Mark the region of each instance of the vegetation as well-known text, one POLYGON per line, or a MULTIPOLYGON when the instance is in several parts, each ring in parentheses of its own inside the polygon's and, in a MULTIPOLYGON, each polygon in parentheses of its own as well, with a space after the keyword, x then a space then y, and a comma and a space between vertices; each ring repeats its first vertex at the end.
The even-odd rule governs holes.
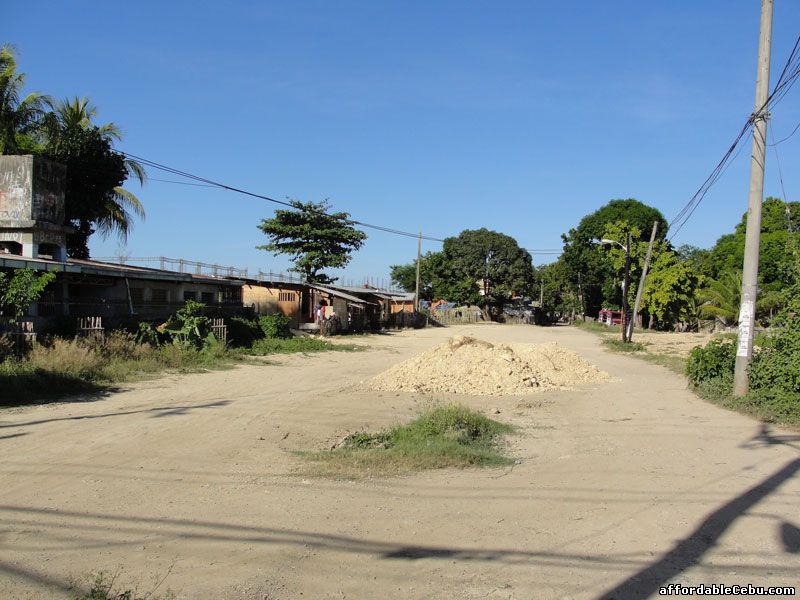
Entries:
POLYGON ((65 164, 67 168, 65 195, 65 219, 76 231, 68 235, 67 248, 70 257, 89 258, 88 239, 95 232, 105 235, 114 233, 124 240, 133 224, 133 216, 144 218, 144 209, 135 195, 121 186, 131 177, 143 184, 146 173, 140 164, 125 157, 113 149, 113 143, 121 139, 120 129, 112 123, 99 126, 93 123, 98 111, 86 97, 55 102, 48 96, 33 92, 23 96, 25 75, 18 72, 13 48, 5 44, 0 51, 0 154, 35 154, 65 164))
POLYGON ((347 436, 339 446, 331 451, 305 455, 314 464, 317 474, 342 477, 387 476, 419 470, 454 467, 483 466, 495 466, 513 464, 513 460, 500 454, 500 441, 503 435, 513 431, 513 427, 498 422, 462 406, 448 405, 426 410, 410 423, 377 433, 358 432, 347 436))
POLYGON ((148 592, 140 592, 134 588, 129 588, 117 584, 119 572, 111 576, 101 571, 91 577, 89 589, 80 596, 75 597, 75 600, 173 600, 177 597, 171 590, 167 590, 163 595, 156 593, 171 572, 171 567, 166 576, 158 580, 148 592))
POLYGON ((41 295, 47 285, 55 279, 55 273, 49 272, 37 273, 31 269, 16 269, 10 276, 0 271, 0 316, 9 317, 12 322, 18 320, 41 295))
POLYGON ((294 264, 293 271, 300 273, 305 281, 320 283, 331 283, 337 280, 321 272, 326 268, 344 268, 350 261, 352 252, 361 248, 367 235, 356 229, 346 212, 329 213, 330 205, 327 201, 317 203, 292 200, 291 204, 294 210, 276 210, 273 219, 263 219, 259 227, 269 240, 267 244, 257 247, 276 254, 285 254, 290 256, 294 264))
POLYGON ((349 344, 333 343, 319 338, 313 337, 298 336, 289 338, 266 338, 257 340, 247 352, 249 354, 261 356, 272 354, 281 354, 302 352, 303 353, 312 353, 328 351, 341 351, 348 352, 359 351, 363 348, 357 345, 349 344))
POLYGON ((714 340, 704 347, 697 347, 692 352, 686 366, 686 373, 697 392, 703 397, 729 407, 743 410, 767 421, 794 424, 800 423, 800 318, 794 317, 783 329, 764 338, 758 351, 755 355, 749 370, 749 393, 741 399, 731 395, 735 360, 735 345, 729 340, 714 340))
MULTIPOLYGON (((458 236, 445 239, 442 252, 427 254, 421 262, 421 298, 430 299, 444 298, 455 303, 481 306, 489 318, 496 319, 502 314, 503 307, 512 297, 531 293, 535 275, 530 254, 510 236, 482 228, 478 230, 464 230, 458 236)), ((408 291, 414 291, 416 276, 416 263, 392 266, 392 280, 408 291)))

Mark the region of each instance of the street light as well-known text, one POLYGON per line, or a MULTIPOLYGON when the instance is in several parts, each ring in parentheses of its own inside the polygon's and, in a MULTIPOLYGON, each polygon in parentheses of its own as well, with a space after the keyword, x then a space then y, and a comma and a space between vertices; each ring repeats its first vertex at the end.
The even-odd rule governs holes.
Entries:
POLYGON ((629 342, 628 331, 628 300, 627 296, 629 284, 629 279, 631 258, 630 254, 631 240, 631 234, 627 233, 626 246, 618 241, 604 238, 599 240, 599 243, 607 245, 610 244, 616 244, 625 251, 625 259, 622 300, 622 317, 621 321, 622 341, 625 343, 629 342))

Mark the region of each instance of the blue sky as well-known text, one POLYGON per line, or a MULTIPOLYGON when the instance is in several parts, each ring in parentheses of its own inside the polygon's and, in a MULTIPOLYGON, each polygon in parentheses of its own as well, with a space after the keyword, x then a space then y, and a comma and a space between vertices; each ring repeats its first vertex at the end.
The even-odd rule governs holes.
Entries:
MULTIPOLYGON (((359 220, 446 238, 468 228, 487 227, 510 235, 530 249, 561 248, 560 235, 611 198, 633 197, 659 208, 669 220, 680 210, 722 156, 753 107, 760 2, 755 0, 570 2, 226 2, 48 3, 32 18, 28 2, 6 0, 0 38, 16 45, 29 88, 59 97, 88 95, 100 109, 99 120, 116 122, 126 135, 120 149, 190 172, 281 199, 329 200, 359 220)), ((256 226, 275 206, 226 191, 151 181, 141 190, 132 187, 146 206, 147 220, 136 224, 125 251, 132 256, 172 256, 266 270, 284 270, 288 261, 254 248, 265 240, 256 226)), ((674 241, 707 247, 732 228, 746 208, 749 144, 674 241)), ((345 271, 348 278, 387 277, 389 265, 409 261, 416 253, 416 241, 369 230, 369 240, 345 271)), ((800 30, 800 3, 776 0, 772 67, 781 67, 800 30)), ((800 120, 800 85, 773 110, 772 126, 778 139, 788 134, 800 120)), ((797 200, 800 135, 778 147, 788 196, 797 200)), ((773 152, 769 152, 765 194, 781 196, 773 152)), ((91 246, 95 257, 117 254, 118 241, 95 239, 91 246)), ((152 170, 152 179, 177 179, 152 170)), ((438 250, 438 244, 425 242, 423 250, 438 250)), ((537 264, 554 257, 536 256, 537 264)))

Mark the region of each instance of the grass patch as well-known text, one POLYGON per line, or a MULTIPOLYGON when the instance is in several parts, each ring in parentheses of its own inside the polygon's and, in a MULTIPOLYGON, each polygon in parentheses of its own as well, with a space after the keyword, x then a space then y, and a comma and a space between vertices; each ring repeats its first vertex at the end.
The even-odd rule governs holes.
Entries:
POLYGON ((350 344, 340 344, 313 337, 298 336, 290 338, 267 338, 256 340, 253 344, 251 348, 245 351, 248 354, 260 356, 274 354, 282 354, 302 352, 305 353, 312 353, 330 351, 338 351, 351 352, 363 350, 361 346, 350 344))
POLYGON ((241 353, 229 351, 223 344, 215 344, 201 350, 168 345, 157 347, 137 342, 133 335, 122 332, 112 332, 102 340, 77 339, 69 340, 56 338, 48 345, 37 345, 24 359, 8 358, 0 363, 0 406, 14 406, 57 399, 77 394, 108 392, 112 384, 136 380, 169 370, 187 373, 226 368, 243 359, 241 353))
POLYGON ((312 464, 311 472, 318 475, 345 478, 356 478, 374 476, 389 476, 421 470, 456 467, 463 468, 471 466, 499 466, 513 464, 513 460, 500 453, 500 443, 502 436, 513 431, 512 426, 498 422, 465 407, 457 405, 447 405, 426 410, 410 423, 377 433, 359 432, 350 435, 337 447, 330 451, 303 454, 312 464))
MULTIPOLYGON (((162 594, 155 594, 166 578, 166 576, 154 583, 150 590, 141 593, 137 588, 129 588, 118 583, 119 571, 113 575, 101 571, 91 576, 88 587, 83 585, 76 585, 72 587, 83 587, 86 591, 75 597, 75 600, 175 600, 176 596, 169 588, 162 594)), ((167 577, 171 573, 171 567, 167 574, 167 577)))
POLYGON ((646 348, 643 344, 635 342, 630 342, 626 343, 619 339, 607 337, 603 339, 603 344, 614 351, 626 353, 641 352, 646 352, 646 348))

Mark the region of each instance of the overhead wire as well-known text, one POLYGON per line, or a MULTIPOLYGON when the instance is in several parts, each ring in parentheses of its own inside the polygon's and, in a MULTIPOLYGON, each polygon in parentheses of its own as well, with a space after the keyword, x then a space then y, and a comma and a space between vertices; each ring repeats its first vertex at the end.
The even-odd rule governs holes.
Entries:
MULTIPOLYGON (((786 95, 795 83, 800 73, 800 36, 798 36, 773 89, 761 106, 751 114, 734 140, 722 158, 685 206, 678 213, 668 225, 667 231, 671 233, 669 240, 673 240, 692 216, 710 189, 719 179, 738 155, 740 149, 736 150, 742 140, 752 130, 756 120, 768 117, 767 108, 776 106, 786 95)), ((793 132, 781 142, 795 134, 793 132)), ((762 141, 766 144, 766 138, 762 141)))

